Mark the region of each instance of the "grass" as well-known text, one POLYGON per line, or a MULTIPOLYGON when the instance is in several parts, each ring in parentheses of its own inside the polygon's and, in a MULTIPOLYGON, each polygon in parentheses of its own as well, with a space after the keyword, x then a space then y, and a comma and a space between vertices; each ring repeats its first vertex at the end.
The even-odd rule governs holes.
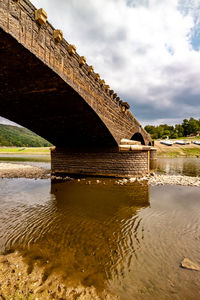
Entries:
POLYGON ((157 153, 158 157, 200 157, 200 146, 193 144, 185 145, 181 145, 175 144, 171 146, 167 146, 159 143, 159 141, 157 141, 155 142, 155 146, 157 149, 157 153))
POLYGON ((173 141, 178 140, 187 140, 198 141, 200 139, 200 135, 199 137, 194 136, 196 137, 179 137, 175 139, 169 139, 173 141))
POLYGON ((186 154, 184 155, 192 157, 197 156, 195 157, 199 156, 200 158, 200 145, 198 150, 198 148, 192 148, 184 149, 183 147, 182 151, 186 154))
POLYGON ((21 147, 1 147, 0 150, 0 154, 27 154, 42 155, 46 155, 50 154, 50 148, 48 147, 27 147, 29 148, 21 147))
POLYGON ((162 151, 158 151, 157 154, 158 157, 182 157, 185 155, 181 155, 183 154, 179 152, 181 151, 167 151, 169 152, 162 151))

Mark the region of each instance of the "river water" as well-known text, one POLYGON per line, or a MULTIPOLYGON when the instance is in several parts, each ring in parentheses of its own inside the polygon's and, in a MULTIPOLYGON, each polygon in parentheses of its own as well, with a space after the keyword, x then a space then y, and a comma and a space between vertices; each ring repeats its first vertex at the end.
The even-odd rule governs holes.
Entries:
MULTIPOLYGON (((200 189, 194 187, 172 186, 164 186, 150 187, 145 183, 138 183, 123 185, 118 184, 117 179, 103 179, 89 178, 61 183, 52 184, 49 180, 17 179, 0 179, 0 246, 1 254, 17 250, 23 255, 27 263, 31 267, 35 261, 48 262, 45 268, 47 275, 57 271, 69 282, 80 283, 86 287, 92 285, 100 290, 105 289, 120 296, 120 300, 145 299, 200 299, 200 273, 181 268, 180 263, 185 256, 200 265, 200 189)), ((174 172, 175 167, 169 168, 160 167, 158 171, 167 173, 174 172)), ((41 162, 31 162, 31 164, 43 163, 49 168, 49 163, 41 162)), ((186 169, 178 167, 177 173, 182 173, 186 169)), ((194 160, 194 165, 199 164, 199 160, 194 160)), ((171 163, 167 160, 166 167, 171 163)), ((173 162, 172 167, 177 163, 173 162)), ((195 173, 191 170, 191 175, 195 173)))

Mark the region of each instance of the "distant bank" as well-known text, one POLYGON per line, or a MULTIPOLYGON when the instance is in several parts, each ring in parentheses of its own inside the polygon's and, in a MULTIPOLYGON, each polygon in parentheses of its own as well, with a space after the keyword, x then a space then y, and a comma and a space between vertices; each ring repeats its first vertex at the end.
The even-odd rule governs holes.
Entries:
POLYGON ((11 154, 16 155, 14 154, 21 155, 50 155, 50 147, 0 147, 0 155, 3 154, 11 154))
POLYGON ((200 159, 200 146, 190 143, 192 144, 185 145, 173 144, 172 146, 168 146, 160 143, 159 141, 155 141, 155 146, 157 150, 157 156, 160 157, 199 157, 200 159))
MULTIPOLYGON (((0 154, 12 154, 43 155, 43 154, 50 155, 50 148, 52 145, 46 140, 27 129, 22 127, 18 127, 10 125, 6 125, 0 124, 0 154)), ((173 144, 173 146, 167 146, 162 144, 158 141, 155 141, 155 146, 157 149, 157 153, 158 157, 200 157, 200 146, 194 144, 184 145, 173 144)))
POLYGON ((51 143, 50 143, 43 138, 34 133, 26 128, 9 125, 0 124, 0 147, 4 146, 11 147, 9 146, 22 147, 48 147, 52 146, 51 143))
MULTIPOLYGON (((200 159, 200 146, 193 144, 186 145, 182 146, 182 145, 175 144, 172 146, 167 146, 162 144, 161 145, 159 141, 155 141, 155 146, 157 149, 157 156, 160 157, 199 157, 200 159)), ((0 147, 0 155, 3 154, 14 154, 33 155, 50 155, 50 147, 0 147)))

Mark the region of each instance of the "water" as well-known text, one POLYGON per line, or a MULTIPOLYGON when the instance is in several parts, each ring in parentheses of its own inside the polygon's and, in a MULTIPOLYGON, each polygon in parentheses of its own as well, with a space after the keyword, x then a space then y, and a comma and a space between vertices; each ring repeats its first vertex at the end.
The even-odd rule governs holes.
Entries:
POLYGON ((157 172, 160 173, 168 174, 173 175, 179 174, 189 176, 200 176, 200 158, 159 158, 157 162, 157 172))
POLYGON ((49 180, 15 179, 0 179, 0 249, 2 253, 17 250, 23 255, 30 269, 36 260, 44 266, 44 262, 49 261, 46 265, 46 276, 54 272, 60 272, 65 280, 76 283, 81 282, 85 287, 93 285, 100 290, 105 288, 120 296, 120 300, 145 299, 200 299, 200 273, 180 268, 180 262, 185 256, 200 264, 199 252, 200 246, 200 188, 173 186, 150 187, 146 184, 138 184, 118 185, 114 179, 100 179, 100 182, 95 179, 76 180, 63 183, 51 184, 49 180))
MULTIPOLYGON (((39 262, 45 269, 46 276, 55 273, 61 274, 66 281, 87 286, 93 285, 99 290, 106 289, 120 296, 121 300, 171 299, 200 300, 200 273, 183 269, 179 265, 184 256, 200 264, 199 252, 200 246, 200 189, 192 187, 171 186, 149 187, 146 183, 138 184, 118 185, 115 179, 93 179, 89 178, 62 183, 51 184, 50 180, 14 179, 0 179, 0 252, 5 253, 17 250, 22 254, 30 271, 35 261, 39 262)), ((200 168, 199 159, 158 159, 158 173, 200 176, 200 168)), ((1 155, 0 159, 4 162, 29 164, 49 169, 50 165, 49 156, 1 155)))

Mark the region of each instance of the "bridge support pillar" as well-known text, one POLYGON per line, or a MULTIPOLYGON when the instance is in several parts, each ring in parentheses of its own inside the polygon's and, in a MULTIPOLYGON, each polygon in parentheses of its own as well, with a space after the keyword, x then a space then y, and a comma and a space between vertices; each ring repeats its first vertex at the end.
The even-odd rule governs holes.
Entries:
POLYGON ((51 151, 51 169, 53 174, 60 175, 72 175, 95 176, 124 177, 139 176, 147 174, 150 170, 150 150, 124 151, 120 152, 118 148, 96 150, 86 149, 79 151, 71 149, 63 148, 53 148, 51 151))
POLYGON ((157 166, 157 149, 153 147, 151 147, 150 152, 150 168, 151 170, 155 170, 157 166))

